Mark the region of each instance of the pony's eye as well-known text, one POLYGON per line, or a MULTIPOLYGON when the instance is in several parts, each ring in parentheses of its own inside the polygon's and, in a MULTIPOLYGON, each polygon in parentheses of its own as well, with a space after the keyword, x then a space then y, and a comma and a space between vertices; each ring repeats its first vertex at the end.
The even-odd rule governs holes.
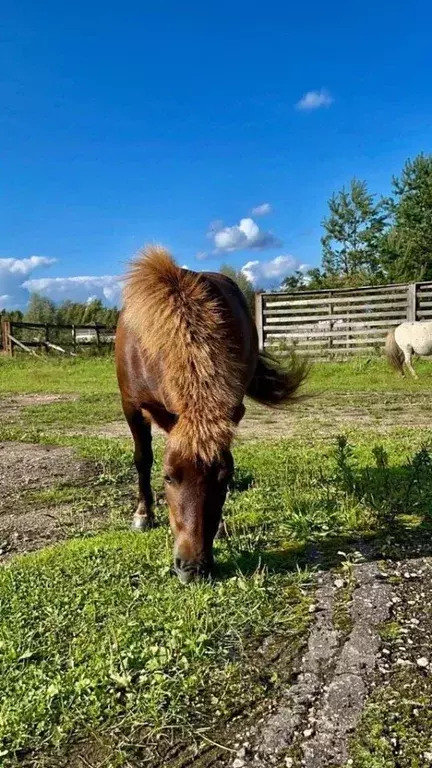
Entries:
POLYGON ((164 480, 167 484, 171 484, 173 483, 173 479, 170 475, 166 474, 164 476, 164 480))

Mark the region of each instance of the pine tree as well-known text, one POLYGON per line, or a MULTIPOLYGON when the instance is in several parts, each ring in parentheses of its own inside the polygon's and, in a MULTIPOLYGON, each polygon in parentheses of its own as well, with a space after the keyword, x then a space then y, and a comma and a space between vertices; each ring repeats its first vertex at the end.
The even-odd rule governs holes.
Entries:
POLYGON ((321 240, 323 249, 322 264, 324 274, 329 277, 349 278, 360 273, 370 280, 379 278, 381 272, 379 250, 388 215, 381 202, 375 204, 373 195, 368 192, 366 183, 353 178, 348 191, 344 188, 329 200, 330 215, 322 221, 325 233, 321 240))
POLYGON ((408 160, 403 169, 400 178, 393 178, 393 197, 387 201, 388 209, 392 217, 392 226, 384 242, 383 263, 391 281, 413 281, 432 280, 432 155, 421 154, 413 160, 408 160))

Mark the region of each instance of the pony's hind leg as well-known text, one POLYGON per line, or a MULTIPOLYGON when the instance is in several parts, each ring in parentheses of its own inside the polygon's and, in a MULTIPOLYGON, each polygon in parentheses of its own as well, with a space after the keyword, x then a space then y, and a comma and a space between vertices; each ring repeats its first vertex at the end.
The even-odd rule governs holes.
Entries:
POLYGON ((132 527, 136 530, 144 530, 149 527, 153 527, 155 523, 153 507, 154 501, 151 485, 151 472, 153 461, 151 426, 150 420, 146 418, 141 410, 134 407, 128 403, 122 402, 123 410, 134 440, 134 461, 138 476, 139 493, 138 506, 134 514, 132 527))
POLYGON ((404 350, 404 361, 407 368, 410 372, 414 379, 418 379, 418 376, 415 371, 412 365, 412 356, 413 350, 410 346, 405 349, 404 350))

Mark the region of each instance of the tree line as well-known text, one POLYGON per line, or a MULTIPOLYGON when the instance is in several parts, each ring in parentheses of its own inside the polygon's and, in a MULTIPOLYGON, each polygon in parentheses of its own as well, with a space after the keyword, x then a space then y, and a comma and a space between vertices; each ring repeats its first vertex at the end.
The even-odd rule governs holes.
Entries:
MULTIPOLYGON (((26 311, 0 309, 0 319, 8 319, 12 321, 60 325, 85 325, 98 324, 113 328, 117 325, 120 310, 116 307, 109 308, 103 305, 101 299, 93 299, 87 302, 74 302, 67 300, 57 305, 51 300, 36 293, 32 293, 26 311)), ((254 312, 255 288, 244 274, 228 265, 224 265, 219 269, 222 273, 235 280, 243 292, 252 311, 254 312)))
POLYGON ((4 310, 0 311, 0 318, 8 319, 12 321, 20 322, 47 323, 57 325, 87 325, 96 324, 103 325, 113 329, 117 323, 119 311, 116 307, 105 307, 100 299, 93 299, 87 302, 74 302, 67 300, 57 305, 47 298, 33 292, 25 311, 16 310, 10 311, 4 310))
POLYGON ((425 281, 432 280, 432 155, 419 154, 414 160, 407 160, 399 177, 393 177, 391 195, 378 200, 369 190, 366 182, 353 178, 349 185, 333 195, 328 202, 329 211, 322 223, 324 233, 321 239, 322 252, 321 267, 312 269, 306 274, 297 272, 283 281, 282 287, 291 290, 354 287, 367 284, 425 281))

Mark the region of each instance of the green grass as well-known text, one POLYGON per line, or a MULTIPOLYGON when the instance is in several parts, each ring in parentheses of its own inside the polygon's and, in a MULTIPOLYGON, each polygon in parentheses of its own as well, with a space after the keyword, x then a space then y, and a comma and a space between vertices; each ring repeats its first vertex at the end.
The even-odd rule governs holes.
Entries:
POLYGON ((53 358, 30 359, 19 357, 13 359, 0 357, 0 393, 59 393, 100 394, 115 393, 117 389, 113 357, 109 356, 104 357, 59 359, 53 358))
MULTIPOLYGON (((115 393, 117 389, 113 357, 108 356, 99 358, 74 358, 58 359, 49 357, 39 360, 18 358, 14 359, 0 358, 0 393, 78 393, 82 395, 115 393)), ((432 363, 427 360, 415 361, 415 367, 421 378, 416 382, 408 377, 403 379, 390 369, 385 360, 377 357, 365 358, 358 357, 345 363, 329 362, 318 362, 313 365, 305 390, 313 392, 374 392, 395 391, 420 392, 432 390, 432 363)))
MULTIPOLYGON (((56 361, 0 360, 0 393, 77 393, 80 399, 22 408, 10 423, 0 423, 0 439, 70 445, 76 453, 94 464, 94 477, 88 485, 53 487, 23 492, 19 504, 50 509, 66 503, 77 522, 76 539, 32 555, 15 558, 0 574, 0 765, 54 768, 69 764, 68 751, 80 743, 98 745, 110 768, 145 759, 156 766, 163 737, 179 739, 182 744, 214 734, 238 711, 252 712, 266 696, 277 695, 279 682, 276 665, 256 650, 269 635, 284 649, 287 667, 305 640, 311 615, 307 609, 314 592, 312 566, 347 568, 360 536, 379 552, 395 552, 401 543, 430 534, 432 511, 432 432, 427 429, 396 428, 381 436, 347 422, 339 439, 314 434, 313 419, 327 407, 337 408, 342 393, 355 406, 368 400, 372 391, 377 415, 398 405, 397 389, 411 408, 428 394, 432 381, 430 364, 420 361, 421 381, 400 380, 379 360, 356 360, 346 364, 322 363, 313 368, 308 391, 325 391, 328 398, 308 400, 312 427, 294 439, 244 441, 235 445, 236 475, 225 507, 229 539, 216 545, 218 568, 215 582, 183 588, 170 574, 172 546, 164 503, 157 506, 158 529, 140 536, 128 533, 136 484, 130 440, 66 434, 75 427, 114 421, 120 413, 112 358, 56 361), (94 536, 93 515, 104 530, 94 536)), ((155 440, 154 488, 162 493, 162 441, 155 440)), ((337 622, 348 632, 349 589, 340 596, 337 622)), ((364 739, 356 747, 359 761, 366 759, 367 720, 364 739)))
POLYGON ((106 734, 115 726, 126 739, 138 726, 142 733, 175 726, 190 731, 208 722, 208 710, 223 718, 242 699, 252 701, 265 686, 256 668, 252 651, 254 640, 276 629, 290 642, 295 642, 305 628, 308 601, 295 578, 281 577, 268 578, 263 572, 247 578, 238 575, 211 585, 196 585, 184 590, 169 574, 170 551, 164 529, 140 537, 132 534, 106 534, 90 541, 74 542, 18 560, 0 573, 0 672, 2 683, 2 701, 0 721, 0 751, 4 766, 24 759, 29 750, 41 761, 49 744, 51 755, 62 752, 72 734, 89 735, 97 729, 106 734))
POLYGON ((39 428, 58 429, 64 428, 69 429, 106 423, 124 418, 121 407, 119 394, 117 392, 102 394, 91 394, 80 396, 78 400, 56 402, 46 405, 27 406, 22 409, 19 417, 21 423, 31 423, 38 424, 39 428))

